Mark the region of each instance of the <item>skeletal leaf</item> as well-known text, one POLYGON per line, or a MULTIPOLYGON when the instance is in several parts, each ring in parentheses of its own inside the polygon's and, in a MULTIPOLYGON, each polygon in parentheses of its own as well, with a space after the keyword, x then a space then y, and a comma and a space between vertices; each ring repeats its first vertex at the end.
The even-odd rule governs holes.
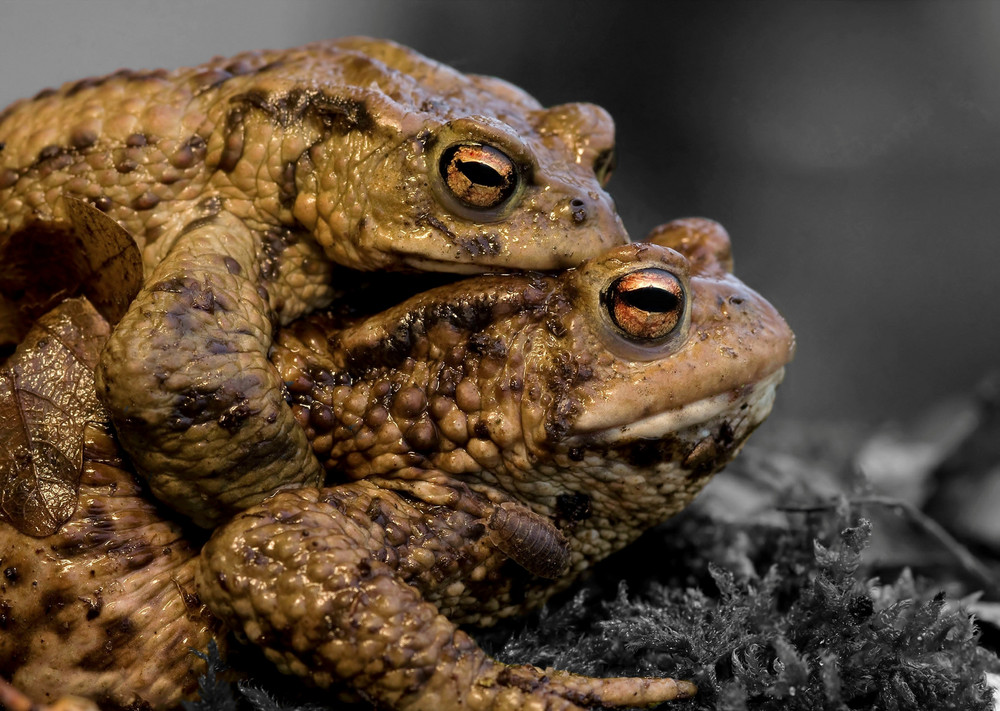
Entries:
POLYGON ((87 203, 73 198, 64 198, 57 211, 58 219, 44 222, 28 222, 21 229, 0 238, 0 344, 17 344, 34 320, 64 299, 82 294, 87 296, 102 315, 113 325, 119 320, 140 288, 143 277, 141 255, 133 237, 114 220, 87 203))
POLYGON ((74 513, 82 467, 83 433, 88 421, 107 421, 107 417, 96 396, 93 373, 100 353, 110 333, 110 326, 85 298, 67 300, 39 319, 0 371, 0 516, 28 535, 42 536, 54 533, 74 513))

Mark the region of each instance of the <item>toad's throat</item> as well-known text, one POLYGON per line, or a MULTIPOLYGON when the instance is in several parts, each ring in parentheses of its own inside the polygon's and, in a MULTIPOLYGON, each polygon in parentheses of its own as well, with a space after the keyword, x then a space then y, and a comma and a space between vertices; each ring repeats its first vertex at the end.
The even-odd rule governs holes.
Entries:
POLYGON ((747 430, 746 434, 764 420, 771 411, 777 386, 783 380, 784 368, 780 368, 773 373, 754 383, 695 401, 681 407, 662 411, 631 422, 589 432, 586 436, 590 442, 605 444, 620 444, 641 440, 657 440, 712 421, 730 414, 734 421, 739 421, 747 430))

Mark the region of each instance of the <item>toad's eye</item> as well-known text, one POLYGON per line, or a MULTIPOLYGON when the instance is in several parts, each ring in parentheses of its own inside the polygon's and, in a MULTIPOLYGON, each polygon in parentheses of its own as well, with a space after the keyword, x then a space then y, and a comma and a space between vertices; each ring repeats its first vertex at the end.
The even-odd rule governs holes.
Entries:
POLYGON ((616 166, 617 162, 616 154, 613 148, 608 148, 600 153, 596 158, 594 162, 594 170, 599 183, 603 188, 607 185, 616 166))
POLYGON ((449 192, 466 206, 484 210, 497 208, 510 198, 518 186, 519 172, 516 165, 506 154, 492 146, 468 143, 452 145, 442 153, 439 168, 449 192))
POLYGON ((655 268, 646 268, 624 275, 613 282, 602 295, 602 300, 614 325, 630 340, 647 342, 662 339, 674 332, 684 319, 685 303, 685 289, 680 280, 668 271, 655 268))

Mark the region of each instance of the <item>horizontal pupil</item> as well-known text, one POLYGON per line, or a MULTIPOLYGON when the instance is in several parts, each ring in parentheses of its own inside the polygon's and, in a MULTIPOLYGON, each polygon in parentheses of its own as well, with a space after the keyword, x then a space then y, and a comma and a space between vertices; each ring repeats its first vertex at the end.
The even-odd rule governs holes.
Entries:
POLYGON ((620 293, 619 298, 625 303, 637 309, 648 312, 668 313, 677 309, 679 301, 677 296, 671 292, 660 288, 651 286, 639 288, 620 293))
POLYGON ((481 185, 487 187, 501 187, 505 183, 504 178, 498 171, 482 162, 474 161, 465 161, 460 159, 456 161, 456 166, 460 172, 474 184, 481 185))

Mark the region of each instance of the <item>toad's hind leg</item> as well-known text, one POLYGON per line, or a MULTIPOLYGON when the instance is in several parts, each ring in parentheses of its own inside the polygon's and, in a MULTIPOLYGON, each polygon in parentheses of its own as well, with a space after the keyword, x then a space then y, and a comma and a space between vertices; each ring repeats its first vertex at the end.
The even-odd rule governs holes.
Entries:
MULTIPOLYGON (((423 597, 417 587, 436 578, 434 571, 454 560, 444 540, 463 536, 455 528, 426 538, 427 518, 401 518, 408 504, 395 493, 379 489, 364 481, 327 490, 303 489, 281 493, 218 529, 203 549, 198 576, 199 593, 208 606, 257 645, 285 672, 308 676, 321 687, 345 681, 373 701, 395 709, 411 711, 513 711, 523 709, 577 709, 594 706, 645 706, 695 694, 694 685, 669 679, 622 678, 602 679, 520 665, 505 665, 494 660, 423 597), (428 578, 414 577, 414 558, 430 565, 428 578), (419 557, 405 550, 419 538, 419 557)), ((438 507, 433 523, 445 516, 438 507)))
POLYGON ((193 222, 177 239, 169 254, 155 269, 108 341, 97 372, 98 393, 110 412, 121 441, 137 469, 157 496, 202 526, 210 526, 238 510, 256 503, 277 487, 319 482, 322 471, 283 397, 280 378, 266 356, 272 340, 271 306, 259 283, 259 237, 233 215, 224 212, 193 222))

